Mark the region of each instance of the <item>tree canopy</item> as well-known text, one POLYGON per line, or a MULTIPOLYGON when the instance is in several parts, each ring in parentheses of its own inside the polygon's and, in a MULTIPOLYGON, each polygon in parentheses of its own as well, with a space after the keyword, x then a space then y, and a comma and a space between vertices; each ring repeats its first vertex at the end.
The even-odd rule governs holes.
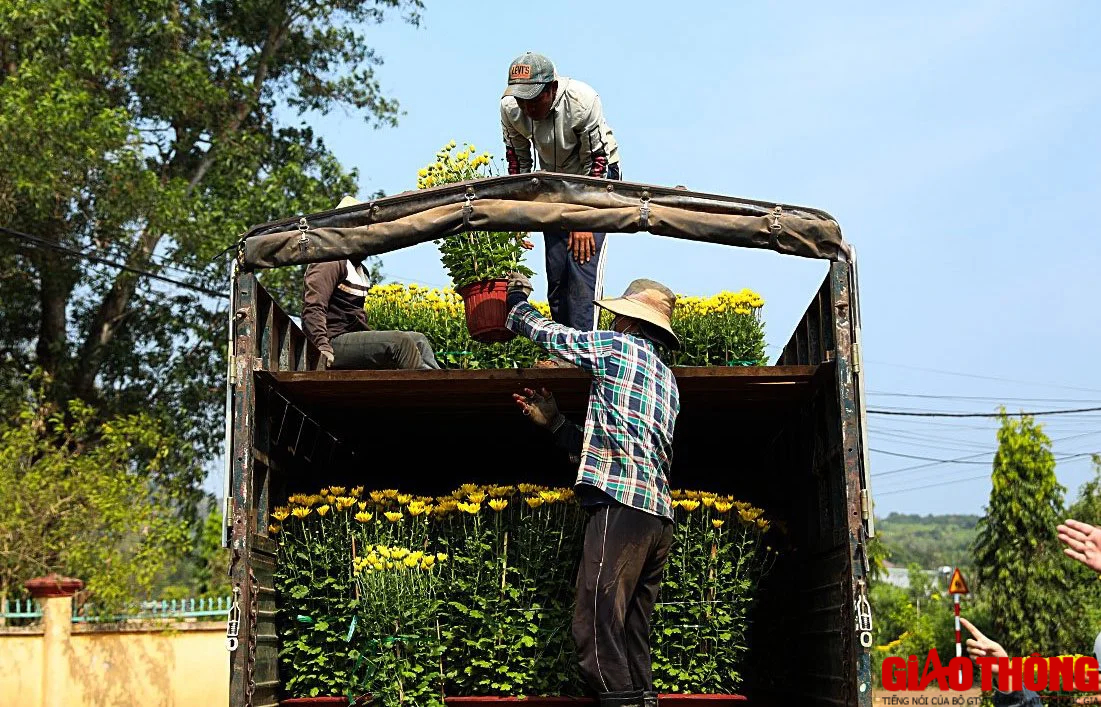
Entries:
POLYGON ((417 24, 421 0, 154 0, 108 3, 95 0, 12 0, 0 6, 0 224, 35 237, 32 242, 3 231, 0 268, 6 291, 0 303, 0 356, 9 411, 18 408, 20 384, 36 368, 48 373, 54 401, 82 400, 108 415, 143 410, 158 424, 172 427, 193 458, 176 460, 180 484, 196 486, 200 462, 215 450, 221 427, 226 320, 225 300, 145 278, 134 271, 148 271, 215 291, 226 290, 226 265, 215 257, 253 223, 334 206, 342 195, 356 192, 356 177, 309 128, 307 117, 342 107, 362 115, 366 126, 393 126, 400 114, 397 102, 382 92, 375 73, 382 61, 367 41, 368 28, 393 16, 417 24), (127 265, 124 270, 74 256, 72 250, 127 265))

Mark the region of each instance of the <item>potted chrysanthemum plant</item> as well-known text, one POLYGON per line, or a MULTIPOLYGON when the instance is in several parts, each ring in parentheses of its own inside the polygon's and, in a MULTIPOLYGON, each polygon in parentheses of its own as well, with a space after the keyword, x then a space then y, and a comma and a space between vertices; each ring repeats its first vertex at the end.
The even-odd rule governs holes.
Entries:
MULTIPOLYGON (((515 271, 530 276, 534 273, 522 264, 525 248, 525 234, 517 232, 483 231, 467 231, 435 241, 441 253, 441 261, 451 278, 453 286, 464 302, 467 326, 473 339, 486 343, 504 342, 514 336, 505 326, 508 276, 515 271)), ((468 143, 459 151, 454 140, 436 153, 436 161, 419 170, 417 186, 421 189, 493 176, 495 172, 489 153, 476 154, 474 145, 468 143)))

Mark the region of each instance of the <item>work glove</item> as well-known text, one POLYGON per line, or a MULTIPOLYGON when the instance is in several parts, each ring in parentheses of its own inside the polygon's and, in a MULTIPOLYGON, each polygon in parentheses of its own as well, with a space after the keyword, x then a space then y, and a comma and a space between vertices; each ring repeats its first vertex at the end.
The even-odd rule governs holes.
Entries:
POLYGON ((520 273, 515 272, 510 275, 509 279, 507 292, 506 305, 510 311, 519 304, 527 301, 528 297, 532 291, 532 286, 530 281, 527 277, 520 273))
POLYGON ((324 365, 324 370, 328 370, 332 368, 335 358, 333 351, 321 351, 321 360, 324 365))
POLYGON ((529 278, 522 274, 517 272, 512 272, 509 277, 508 288, 509 295, 515 292, 522 292, 525 298, 531 294, 533 287, 529 278))
POLYGON ((561 425, 564 419, 560 412, 553 394, 544 388, 539 392, 525 388, 522 394, 517 393, 513 395, 515 401, 525 416, 538 426, 554 430, 561 425))

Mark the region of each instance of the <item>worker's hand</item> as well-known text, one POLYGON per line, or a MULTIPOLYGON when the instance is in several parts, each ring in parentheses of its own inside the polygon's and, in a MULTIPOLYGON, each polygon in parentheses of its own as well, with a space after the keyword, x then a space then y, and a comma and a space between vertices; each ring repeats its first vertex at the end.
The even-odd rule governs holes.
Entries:
POLYGON ((509 277, 508 288, 508 293, 518 292, 522 292, 525 297, 530 295, 533 289, 532 284, 529 278, 522 274, 517 272, 512 272, 509 277))
POLYGON ((526 250, 532 250, 534 247, 534 245, 530 239, 528 233, 524 233, 522 234, 518 234, 518 241, 522 247, 526 250))
POLYGON ((1077 560, 1096 572, 1101 573, 1101 528, 1069 518, 1065 523, 1057 526, 1058 539, 1067 546, 1063 551, 1067 556, 1077 560))
POLYGON ((334 353, 330 351, 321 351, 321 360, 324 365, 324 370, 331 369, 335 360, 334 353))
MULTIPOLYGON (((991 657, 995 658, 1008 657, 1007 653, 1001 645, 987 637, 965 618, 960 617, 960 622, 974 638, 966 639, 967 654, 973 659, 983 657, 991 657)), ((998 668, 996 662, 992 666, 992 673, 997 674, 998 668)))
POLYGON ((561 417, 555 398, 545 387, 544 388, 538 393, 531 389, 524 389, 523 394, 513 394, 514 400, 521 409, 524 415, 529 417, 535 424, 544 427, 552 427, 561 417))
POLYGON ((583 264, 587 263, 596 253, 595 235, 591 232, 570 232, 567 247, 578 263, 583 264))

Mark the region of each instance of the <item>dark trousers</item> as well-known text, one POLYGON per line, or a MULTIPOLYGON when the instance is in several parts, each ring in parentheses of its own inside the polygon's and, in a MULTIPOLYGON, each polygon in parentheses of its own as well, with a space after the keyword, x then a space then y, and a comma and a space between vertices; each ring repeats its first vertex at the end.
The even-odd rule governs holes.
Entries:
POLYGON ((597 252, 585 263, 579 263, 568 248, 569 233, 564 231, 549 231, 544 233, 548 287, 547 297, 552 319, 556 322, 581 331, 595 330, 596 316, 594 303, 605 238, 605 233, 593 233, 597 252))
POLYGON ((439 369, 431 344, 424 335, 418 332, 386 331, 361 331, 339 335, 331 340, 334 356, 333 369, 411 369, 416 370, 439 369))
POLYGON ((624 692, 653 689, 650 644, 650 622, 673 537, 673 524, 669 521, 619 503, 592 508, 586 524, 582 560, 578 572, 575 610, 572 631, 578 650, 581 675, 596 693, 624 692))
MULTIPOLYGON (((596 311, 593 303, 597 298, 602 279, 604 245, 606 233, 594 233, 595 252, 587 263, 578 263, 568 248, 569 231, 546 231, 544 235, 546 259, 546 274, 548 281, 548 303, 553 321, 578 330, 589 331, 596 329, 596 311)), ((620 164, 608 165, 607 179, 621 180, 620 164)))

